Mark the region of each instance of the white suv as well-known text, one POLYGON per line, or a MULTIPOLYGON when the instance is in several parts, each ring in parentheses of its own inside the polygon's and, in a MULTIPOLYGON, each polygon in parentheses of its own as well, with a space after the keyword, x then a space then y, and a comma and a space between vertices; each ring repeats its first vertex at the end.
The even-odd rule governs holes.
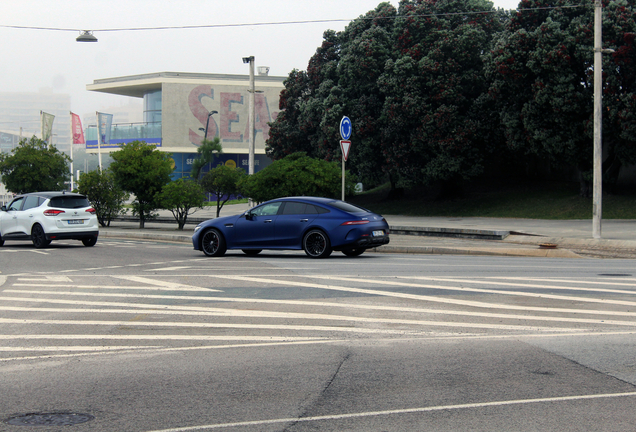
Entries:
POLYGON ((21 195, 14 198, 8 206, 2 206, 0 213, 0 247, 8 240, 31 240, 36 248, 42 248, 48 246, 52 240, 68 239, 81 240, 85 246, 95 246, 98 236, 98 221, 95 211, 86 197, 80 194, 63 192, 35 192, 21 195))

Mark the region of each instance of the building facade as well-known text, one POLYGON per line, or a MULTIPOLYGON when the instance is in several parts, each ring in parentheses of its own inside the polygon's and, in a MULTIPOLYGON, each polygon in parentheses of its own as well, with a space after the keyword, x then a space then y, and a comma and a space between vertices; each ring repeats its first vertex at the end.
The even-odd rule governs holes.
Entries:
MULTIPOLYGON (((163 72, 97 80, 87 86, 88 90, 139 98, 143 99, 143 122, 136 124, 112 124, 109 141, 98 145, 96 128, 87 130, 87 151, 106 153, 117 150, 122 143, 138 140, 156 145, 159 150, 171 153, 175 164, 174 178, 186 177, 190 174, 192 161, 197 157, 197 150, 206 134, 208 139, 219 138, 224 152, 213 163, 248 169, 250 133, 249 111, 249 75, 230 75, 163 72)), ((269 123, 276 119, 279 109, 279 97, 285 77, 271 77, 264 74, 255 75, 255 173, 272 162, 265 156, 265 142, 269 135, 269 123)))

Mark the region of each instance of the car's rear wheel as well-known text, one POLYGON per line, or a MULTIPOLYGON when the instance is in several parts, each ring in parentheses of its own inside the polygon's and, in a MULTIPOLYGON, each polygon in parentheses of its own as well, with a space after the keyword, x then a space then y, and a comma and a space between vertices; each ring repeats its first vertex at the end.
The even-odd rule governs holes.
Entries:
POLYGON ((51 240, 47 240, 45 233, 43 229, 39 224, 35 224, 32 228, 31 237, 33 245, 37 248, 43 248, 47 246, 51 243, 51 240))
POLYGON ((262 250, 263 249, 243 249, 242 252, 249 256, 254 256, 259 254, 262 250))
POLYGON ((226 245, 225 240, 222 235, 218 230, 214 229, 208 229, 202 234, 201 239, 201 248, 206 256, 214 257, 223 256, 227 249, 226 245))
POLYGON ((312 258, 325 258, 329 256, 332 251, 329 238, 322 230, 310 230, 305 236, 302 243, 305 253, 312 258))
POLYGON ((364 253, 366 249, 364 248, 353 248, 355 249, 351 249, 343 250, 342 253, 347 256, 352 257, 358 256, 364 253))
POLYGON ((83 245, 87 247, 91 247, 95 245, 97 241, 97 237, 89 237, 91 238, 82 239, 82 241, 83 245))

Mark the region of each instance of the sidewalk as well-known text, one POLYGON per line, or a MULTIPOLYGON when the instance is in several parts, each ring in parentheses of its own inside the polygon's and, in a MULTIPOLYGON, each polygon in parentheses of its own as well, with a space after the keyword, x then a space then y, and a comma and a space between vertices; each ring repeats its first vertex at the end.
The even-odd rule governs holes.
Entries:
MULTIPOLYGON (((574 220, 562 221, 502 218, 468 218, 414 217, 394 215, 384 215, 391 227, 391 243, 372 251, 383 253, 450 254, 571 258, 597 257, 610 258, 636 258, 636 220, 603 220, 602 225, 602 239, 592 239, 592 220, 574 220)), ((198 222, 215 217, 217 208, 206 208, 191 215, 183 231, 179 231, 170 211, 160 211, 160 221, 147 222, 145 230, 138 229, 138 222, 127 220, 113 220, 110 227, 100 229, 100 238, 125 238, 190 243, 194 228, 198 222)), ((238 214, 248 209, 247 204, 224 205, 220 216, 238 214)))

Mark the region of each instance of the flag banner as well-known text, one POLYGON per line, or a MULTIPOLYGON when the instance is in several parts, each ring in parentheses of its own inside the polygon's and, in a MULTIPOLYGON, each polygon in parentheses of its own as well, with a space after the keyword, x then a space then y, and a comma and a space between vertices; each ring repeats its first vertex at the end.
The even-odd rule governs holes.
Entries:
POLYGON ((100 144, 109 144, 111 131, 112 122, 113 114, 108 114, 97 112, 98 134, 101 139, 100 144))
POLYGON ((42 140, 48 143, 51 137, 52 133, 52 129, 53 123, 55 116, 51 114, 41 111, 41 132, 42 140))
POLYGON ((85 144, 85 139, 79 115, 72 113, 71 112, 72 130, 72 134, 73 144, 85 144))

